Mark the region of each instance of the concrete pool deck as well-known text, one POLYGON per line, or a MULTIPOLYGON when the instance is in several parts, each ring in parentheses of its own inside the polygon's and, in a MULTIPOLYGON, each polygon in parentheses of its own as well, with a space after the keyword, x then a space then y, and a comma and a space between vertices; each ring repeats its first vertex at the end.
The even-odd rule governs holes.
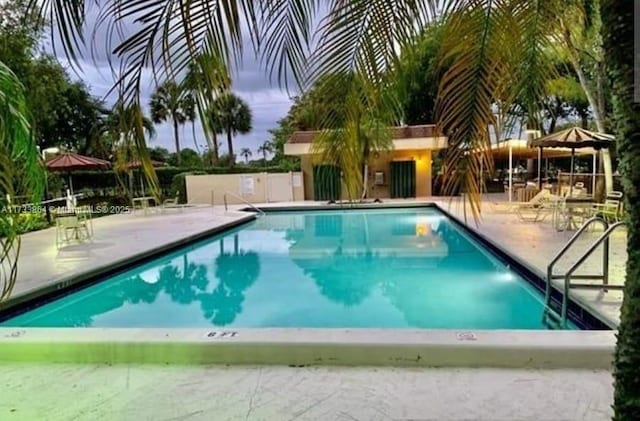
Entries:
POLYGON ((3 389, 0 405, 0 419, 5 420, 157 420, 381 420, 509 420, 610 420, 612 416, 611 404, 613 391, 611 374, 607 371, 565 370, 464 369, 422 369, 366 367, 290 367, 268 366, 183 366, 72 364, 0 364, 0 376, 3 389))

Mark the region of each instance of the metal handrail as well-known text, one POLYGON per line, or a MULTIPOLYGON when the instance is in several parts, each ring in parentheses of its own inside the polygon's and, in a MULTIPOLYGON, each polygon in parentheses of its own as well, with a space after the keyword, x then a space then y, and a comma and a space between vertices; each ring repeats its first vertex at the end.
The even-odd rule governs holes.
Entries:
POLYGON ((258 208, 248 201, 240 196, 230 192, 225 192, 224 195, 224 201, 225 211, 228 211, 227 196, 228 195, 232 196, 238 199, 248 205, 253 209, 255 210, 263 216, 266 215, 264 211, 258 208))
MULTIPOLYGON (((566 324, 568 300, 569 291, 572 286, 570 282, 572 274, 583 264, 600 245, 604 243, 603 249, 604 263, 603 280, 602 285, 597 285, 603 289, 621 289, 624 287, 620 285, 608 285, 608 267, 609 245, 609 237, 616 229, 622 226, 627 226, 625 221, 615 223, 608 227, 604 233, 586 250, 578 261, 571 266, 565 274, 564 279, 564 295, 562 305, 562 311, 561 316, 563 324, 566 324)), ((573 287, 582 287, 586 285, 573 285, 573 287)))
MULTIPOLYGON (((596 216, 589 219, 583 225, 554 257, 547 267, 547 280, 545 294, 545 304, 549 306, 551 298, 553 272, 553 268, 558 261, 562 258, 569 249, 577 240, 588 227, 597 222, 602 224, 605 231, 609 228, 609 224, 602 218, 596 216)), ((606 247, 607 254, 603 254, 603 267, 604 271, 603 273, 608 274, 608 241, 606 247)))

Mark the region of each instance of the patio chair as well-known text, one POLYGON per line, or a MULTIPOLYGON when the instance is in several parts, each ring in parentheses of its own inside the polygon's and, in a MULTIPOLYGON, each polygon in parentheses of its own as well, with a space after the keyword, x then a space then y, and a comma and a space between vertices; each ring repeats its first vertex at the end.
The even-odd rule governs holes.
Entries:
POLYGON ((165 199, 162 204, 162 210, 169 209, 177 209, 180 211, 182 211, 186 205, 184 204, 179 204, 179 193, 176 193, 175 198, 165 199))
POLYGON ((83 218, 74 213, 68 213, 66 214, 61 214, 57 215, 55 220, 56 232, 56 246, 58 249, 63 245, 72 241, 81 242, 91 239, 92 234, 86 219, 83 218))
POLYGON ((604 203, 593 205, 591 216, 600 216, 608 223, 618 222, 621 218, 622 214, 622 201, 623 193, 618 191, 611 191, 607 196, 604 203))

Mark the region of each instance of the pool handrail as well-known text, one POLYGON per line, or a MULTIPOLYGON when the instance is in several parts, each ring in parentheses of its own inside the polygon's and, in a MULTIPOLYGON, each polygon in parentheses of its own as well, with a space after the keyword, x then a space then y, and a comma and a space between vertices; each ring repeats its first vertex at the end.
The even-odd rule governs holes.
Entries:
POLYGON ((253 209, 257 211, 261 216, 265 216, 265 212, 262 210, 253 205, 252 203, 238 195, 235 194, 228 191, 224 193, 224 201, 225 211, 228 211, 227 195, 229 195, 238 199, 249 206, 253 209))
MULTIPOLYGON (((585 222, 580 228, 563 247, 554 257, 548 265, 547 268, 545 291, 545 314, 551 309, 552 287, 553 289, 552 280, 565 278, 567 274, 561 275, 553 275, 553 269, 556 264, 591 225, 598 223, 602 224, 605 231, 609 228, 609 224, 602 218, 595 216, 585 222)), ((608 236, 603 251, 603 275, 588 276, 589 279, 597 279, 602 278, 604 284, 608 283, 608 236)), ((563 325, 566 324, 566 317, 562 317, 566 312, 566 308, 568 299, 566 289, 562 299, 562 314, 559 315, 562 320, 563 325)))

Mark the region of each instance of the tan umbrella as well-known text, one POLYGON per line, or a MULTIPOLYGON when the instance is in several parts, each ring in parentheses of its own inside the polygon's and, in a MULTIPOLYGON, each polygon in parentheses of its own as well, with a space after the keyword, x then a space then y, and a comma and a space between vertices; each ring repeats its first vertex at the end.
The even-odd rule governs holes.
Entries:
POLYGON ((543 148, 567 148, 571 149, 570 191, 571 192, 573 185, 574 161, 575 149, 587 148, 590 147, 597 150, 610 147, 614 139, 612 135, 601 133, 591 131, 577 127, 573 127, 559 132, 553 133, 543 137, 530 141, 528 146, 543 148))

